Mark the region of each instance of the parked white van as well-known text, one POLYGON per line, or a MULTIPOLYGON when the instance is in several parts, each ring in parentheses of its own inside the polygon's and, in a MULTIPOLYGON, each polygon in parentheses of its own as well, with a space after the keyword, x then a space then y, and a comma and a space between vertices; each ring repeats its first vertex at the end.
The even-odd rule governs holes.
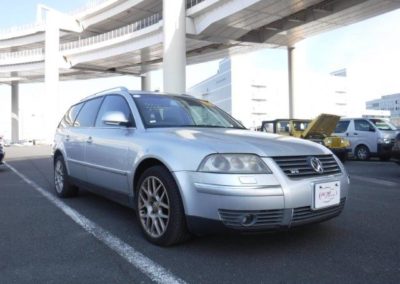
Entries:
POLYGON ((389 122, 382 119, 374 118, 346 118, 339 121, 333 134, 333 135, 343 137, 350 141, 351 152, 358 160, 367 160, 372 156, 377 156, 382 160, 386 160, 390 159, 391 152, 397 132, 395 127, 389 122))

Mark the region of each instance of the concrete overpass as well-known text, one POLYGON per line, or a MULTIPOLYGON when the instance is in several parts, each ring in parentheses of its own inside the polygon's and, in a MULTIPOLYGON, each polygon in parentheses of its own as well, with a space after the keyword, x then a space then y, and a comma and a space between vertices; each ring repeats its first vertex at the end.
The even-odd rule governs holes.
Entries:
MULTIPOLYGON (((292 63, 293 47, 295 43, 313 35, 347 25, 396 9, 400 7, 400 0, 202 0, 97 0, 91 5, 69 14, 59 12, 38 4, 36 22, 28 26, 12 28, 0 32, 0 82, 11 84, 12 94, 12 140, 18 140, 18 83, 45 81, 46 97, 49 102, 54 102, 57 96, 59 80, 69 80, 91 78, 121 74, 128 74, 142 77, 143 88, 149 85, 147 72, 161 68, 164 68, 164 92, 185 92, 185 64, 199 63, 262 48, 287 48, 288 54, 290 115, 293 115, 293 72, 292 63)), ((54 123, 48 123, 46 127, 50 134, 54 127, 54 123)))

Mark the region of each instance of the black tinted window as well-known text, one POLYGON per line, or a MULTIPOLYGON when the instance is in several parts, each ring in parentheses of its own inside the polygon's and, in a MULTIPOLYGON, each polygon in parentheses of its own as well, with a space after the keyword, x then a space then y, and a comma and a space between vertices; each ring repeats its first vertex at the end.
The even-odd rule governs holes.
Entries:
POLYGON ((86 102, 84 104, 74 124, 75 127, 89 127, 94 126, 94 124, 97 114, 100 105, 103 98, 101 97, 99 98, 93 99, 86 102))
POLYGON ((354 122, 355 126, 355 130, 360 131, 369 131, 373 130, 373 128, 371 124, 367 121, 365 120, 355 120, 354 122))
POLYGON ((76 105, 71 107, 66 113, 61 121, 59 125, 59 129, 60 128, 70 127, 74 125, 73 124, 79 112, 83 105, 83 103, 76 105))
POLYGON ((347 131, 348 126, 350 122, 351 121, 339 121, 336 126, 336 129, 335 127, 334 133, 343 133, 347 131))
POLYGON ((122 96, 116 95, 108 95, 104 100, 101 107, 97 117, 96 123, 96 127, 103 127, 105 126, 110 127, 110 125, 107 125, 103 123, 103 118, 107 113, 114 112, 119 112, 123 113, 126 119, 131 122, 132 127, 133 125, 133 121, 130 108, 127 102, 122 96))

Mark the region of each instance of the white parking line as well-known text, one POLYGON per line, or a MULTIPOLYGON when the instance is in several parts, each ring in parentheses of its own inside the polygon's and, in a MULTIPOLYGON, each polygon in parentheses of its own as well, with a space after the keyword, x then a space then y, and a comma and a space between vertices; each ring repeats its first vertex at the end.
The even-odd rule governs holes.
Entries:
POLYGON ((360 181, 364 181, 374 183, 379 185, 390 186, 398 186, 398 183, 393 182, 385 180, 368 177, 355 175, 350 175, 350 179, 355 179, 360 181))
POLYGON ((186 283, 185 281, 175 276, 166 269, 153 261, 127 244, 117 237, 113 235, 108 231, 99 226, 66 204, 62 201, 45 190, 7 163, 5 163, 6 166, 46 198, 86 231, 100 241, 106 245, 146 275, 153 281, 159 283, 186 283))

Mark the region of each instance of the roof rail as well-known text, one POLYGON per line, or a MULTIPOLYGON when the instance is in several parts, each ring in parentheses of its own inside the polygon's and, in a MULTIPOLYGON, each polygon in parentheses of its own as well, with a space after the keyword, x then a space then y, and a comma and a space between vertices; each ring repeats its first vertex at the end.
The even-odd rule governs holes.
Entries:
POLYGON ((89 96, 82 99, 81 101, 83 101, 96 96, 104 93, 108 93, 112 91, 120 91, 129 92, 129 91, 126 87, 118 86, 120 87, 116 87, 104 90, 93 94, 89 96))
POLYGON ((108 89, 95 93, 94 95, 98 95, 99 94, 108 92, 116 90, 121 91, 129 92, 129 90, 125 87, 121 86, 117 86, 119 87, 116 87, 108 89))

